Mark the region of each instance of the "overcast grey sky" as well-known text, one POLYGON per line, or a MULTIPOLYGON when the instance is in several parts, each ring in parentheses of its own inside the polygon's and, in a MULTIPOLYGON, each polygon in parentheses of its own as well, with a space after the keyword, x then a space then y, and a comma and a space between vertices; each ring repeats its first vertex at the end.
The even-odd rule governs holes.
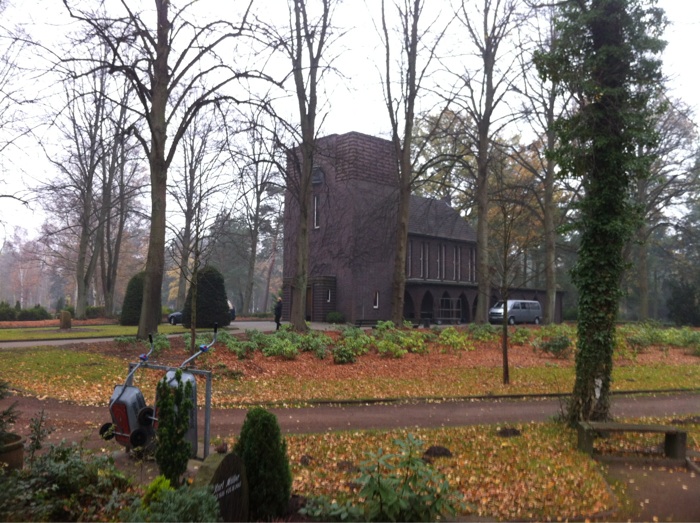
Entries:
MULTIPOLYGON (((345 79, 329 77, 338 83, 328 91, 333 100, 329 113, 323 123, 321 134, 340 133, 354 131, 386 136, 389 127, 386 109, 383 104, 377 66, 372 64, 372 59, 381 61, 369 38, 358 40, 354 38, 343 43, 348 46, 357 43, 356 48, 347 51, 340 57, 339 66, 343 68, 345 79)), ((664 72, 672 79, 669 83, 673 95, 683 100, 695 110, 695 122, 700 122, 700 89, 698 85, 700 77, 697 66, 697 56, 700 51, 700 0, 659 0, 658 5, 664 9, 671 23, 666 34, 668 45, 664 55, 664 72)), ((13 226, 26 229, 30 238, 34 236, 44 216, 38 208, 27 209, 8 200, 0 201, 0 218, 10 226, 3 232, 0 228, 0 245, 5 234, 11 234, 13 226)), ((354 13, 364 18, 355 25, 364 25, 364 31, 374 31, 367 21, 367 5, 375 0, 351 0, 344 3, 342 16, 347 17, 354 13)), ((21 160, 28 173, 47 169, 47 164, 38 152, 21 160)), ((61 1, 51 0, 51 9, 61 9, 61 1)), ((16 5, 30 10, 29 4, 16 0, 16 5)), ((7 169, 1 169, 0 175, 6 178, 10 176, 7 169)), ((44 173, 44 178, 53 176, 53 173, 44 173)), ((18 182, 16 175, 12 182, 18 182)))

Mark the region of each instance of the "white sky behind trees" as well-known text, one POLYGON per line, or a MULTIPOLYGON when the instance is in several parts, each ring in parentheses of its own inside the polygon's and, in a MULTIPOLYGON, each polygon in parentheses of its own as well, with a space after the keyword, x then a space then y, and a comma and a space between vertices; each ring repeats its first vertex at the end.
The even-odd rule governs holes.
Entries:
MULTIPOLYGON (((332 65, 337 71, 324 73, 322 117, 319 121, 321 135, 357 131, 387 137, 390 127, 383 99, 380 71, 384 68, 384 52, 374 26, 380 23, 378 18, 373 23, 369 12, 378 13, 379 0, 347 0, 338 7, 333 24, 344 27, 347 32, 330 51, 333 60, 332 65)), ((700 0, 658 0, 658 5, 665 10, 670 23, 665 35, 668 44, 664 56, 664 72, 668 77, 671 96, 681 99, 694 110, 696 123, 700 123, 700 73, 697 67, 697 54, 700 49, 700 0)), ((28 186, 35 186, 38 180, 47 181, 57 175, 38 148, 33 147, 30 138, 21 141, 21 147, 6 151, 7 156, 0 158, 0 193, 4 194, 28 186)), ((14 20, 23 25, 36 36, 58 40, 62 32, 80 29, 68 18, 61 0, 42 0, 38 3, 13 0, 2 23, 14 20)), ((36 237, 44 216, 38 204, 34 202, 29 209, 8 199, 0 199, 0 221, 5 222, 4 229, 0 228, 0 247, 6 237, 12 237, 15 228, 25 229, 28 239, 36 237)), ((264 3, 268 12, 277 12, 281 17, 286 9, 286 0, 258 0, 264 3), (273 2, 281 7, 278 11, 270 8, 273 2)), ((216 0, 202 0, 214 4, 217 10, 238 3, 216 0)), ((388 8, 393 10, 392 2, 387 1, 388 8)), ((437 5, 431 0, 428 5, 437 5)), ((394 49, 394 57, 399 49, 394 49)))

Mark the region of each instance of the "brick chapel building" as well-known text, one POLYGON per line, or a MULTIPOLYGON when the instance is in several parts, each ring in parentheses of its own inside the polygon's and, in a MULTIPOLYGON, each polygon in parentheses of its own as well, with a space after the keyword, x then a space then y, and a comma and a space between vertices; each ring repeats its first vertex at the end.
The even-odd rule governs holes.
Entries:
MULTIPOLYGON (((390 141, 355 132, 318 138, 312 185, 312 203, 309 228, 309 271, 306 308, 307 320, 323 322, 330 311, 340 312, 350 324, 362 320, 388 320, 391 314, 391 296, 398 200, 397 167, 393 145, 390 141)), ((404 308, 404 319, 416 321, 429 319, 433 322, 458 323, 472 322, 477 301, 476 236, 471 226, 445 201, 412 195, 410 203, 404 308)), ((295 273, 296 232, 298 228, 298 204, 289 190, 285 193, 283 291, 285 307, 282 317, 289 320, 293 277, 295 273)), ((511 289, 513 299, 544 299, 544 292, 529 289, 511 289)))

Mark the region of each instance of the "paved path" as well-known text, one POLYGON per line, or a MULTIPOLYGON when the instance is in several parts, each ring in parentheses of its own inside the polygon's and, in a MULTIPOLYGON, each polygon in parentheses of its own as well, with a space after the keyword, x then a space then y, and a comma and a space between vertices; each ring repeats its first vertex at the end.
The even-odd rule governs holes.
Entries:
MULTIPOLYGON (((549 399, 495 400, 449 401, 441 403, 421 402, 381 405, 322 405, 305 408, 270 408, 278 417, 280 426, 285 433, 304 433, 360 429, 379 429, 452 426, 539 421, 546 421, 561 412, 561 400, 549 399)), ((630 396, 614 396, 612 404, 612 415, 619 417, 700 415, 700 394, 681 394, 630 396)), ((86 407, 49 398, 42 400, 31 397, 18 398, 20 410, 27 419, 43 409, 48 415, 50 424, 61 425, 70 424, 73 430, 88 427, 97 427, 110 419, 107 407, 86 407)), ((211 419, 211 435, 224 435, 239 432, 247 411, 243 409, 213 409, 211 419)), ((198 419, 203 431, 204 415, 201 408, 198 419)))

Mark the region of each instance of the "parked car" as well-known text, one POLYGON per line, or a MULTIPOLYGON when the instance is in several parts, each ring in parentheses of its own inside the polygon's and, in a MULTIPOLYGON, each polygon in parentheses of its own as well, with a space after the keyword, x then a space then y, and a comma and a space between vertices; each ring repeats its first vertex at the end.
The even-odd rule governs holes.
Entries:
MULTIPOLYGON (((508 300, 507 305, 508 322, 511 326, 517 323, 530 323, 539 324, 542 316, 541 306, 538 301, 520 300, 508 300)), ((489 322, 494 323, 502 323, 503 319, 503 301, 498 301, 489 311, 489 322)))
POLYGON ((172 313, 168 315, 168 322, 172 325, 174 325, 182 323, 182 313, 181 311, 177 311, 172 313))

